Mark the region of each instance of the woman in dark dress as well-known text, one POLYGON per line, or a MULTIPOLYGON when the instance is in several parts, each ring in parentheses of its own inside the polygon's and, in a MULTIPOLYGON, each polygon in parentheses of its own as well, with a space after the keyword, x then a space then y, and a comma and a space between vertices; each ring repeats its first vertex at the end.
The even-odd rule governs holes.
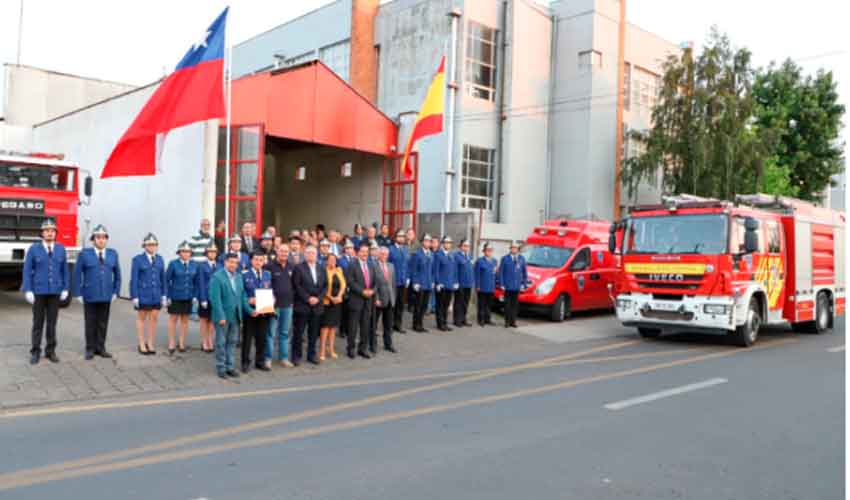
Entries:
POLYGON ((337 256, 331 253, 327 255, 326 267, 328 287, 326 295, 323 300, 324 308, 321 323, 319 357, 319 362, 324 361, 326 352, 330 358, 338 358, 334 346, 336 331, 341 319, 343 298, 346 288, 346 283, 343 274, 342 268, 337 266, 337 256))

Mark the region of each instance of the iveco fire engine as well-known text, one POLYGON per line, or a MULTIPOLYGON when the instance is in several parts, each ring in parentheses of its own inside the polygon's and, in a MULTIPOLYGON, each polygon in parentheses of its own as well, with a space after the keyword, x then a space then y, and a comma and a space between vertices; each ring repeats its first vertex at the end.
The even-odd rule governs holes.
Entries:
MULTIPOLYGON (((552 321, 563 321, 573 311, 596 309, 610 309, 613 305, 608 292, 608 284, 612 282, 617 273, 617 267, 606 243, 610 223, 601 221, 573 220, 549 220, 532 231, 521 251, 527 261, 529 282, 526 289, 518 295, 522 309, 546 312, 552 321)), ((503 299, 503 292, 497 289, 496 296, 500 303, 503 299)))
POLYGON ((662 205, 636 207, 627 218, 612 226, 609 247, 614 249, 621 240, 621 271, 614 287, 617 316, 624 325, 637 327, 642 337, 655 337, 666 331, 690 331, 730 335, 739 346, 751 346, 756 340, 762 325, 791 324, 795 331, 822 332, 832 327, 834 318, 844 312, 845 290, 844 259, 845 214, 798 200, 758 194, 739 196, 734 203, 687 196, 666 199, 662 205))
MULTIPOLYGON (((72 266, 80 250, 78 221, 79 189, 79 167, 72 162, 65 161, 62 155, 0 151, 0 273, 6 286, 13 286, 20 281, 24 258, 27 250, 32 243, 40 240, 40 226, 44 219, 53 218, 57 225, 57 241, 66 247, 68 260, 72 266)), ((92 181, 88 175, 84 182, 85 195, 90 197, 92 181)))

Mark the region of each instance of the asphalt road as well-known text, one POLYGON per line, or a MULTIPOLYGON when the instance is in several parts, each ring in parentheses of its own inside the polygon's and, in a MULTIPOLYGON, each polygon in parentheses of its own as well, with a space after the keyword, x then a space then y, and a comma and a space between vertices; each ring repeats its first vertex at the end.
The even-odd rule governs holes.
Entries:
POLYGON ((815 336, 778 332, 764 334, 753 349, 724 346, 710 338, 674 336, 646 342, 634 336, 551 344, 550 350, 442 364, 438 372, 424 368, 384 367, 381 372, 340 373, 300 377, 263 390, 221 390, 22 410, 0 416, 0 498, 29 499, 380 499, 546 499, 835 499, 844 497, 845 326, 842 320, 833 333, 815 336))

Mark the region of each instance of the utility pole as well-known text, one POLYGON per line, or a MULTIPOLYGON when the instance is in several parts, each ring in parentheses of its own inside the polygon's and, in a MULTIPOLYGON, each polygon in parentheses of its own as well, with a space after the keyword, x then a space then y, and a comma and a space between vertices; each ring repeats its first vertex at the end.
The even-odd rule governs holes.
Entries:
POLYGON ((20 0, 19 19, 17 50, 16 65, 20 66, 21 62, 22 34, 23 26, 24 4, 24 0, 20 0))

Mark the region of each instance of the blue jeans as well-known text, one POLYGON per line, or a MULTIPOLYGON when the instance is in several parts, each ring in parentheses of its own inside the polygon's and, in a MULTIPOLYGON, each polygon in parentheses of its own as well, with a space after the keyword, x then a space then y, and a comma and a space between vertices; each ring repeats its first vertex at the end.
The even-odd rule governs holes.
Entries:
POLYGON ((277 308, 277 312, 276 317, 271 320, 271 324, 267 334, 266 343, 265 359, 271 362, 274 352, 275 337, 277 337, 278 351, 277 361, 289 360, 289 332, 292 322, 293 306, 282 308, 277 308))
POLYGON ((234 370, 235 348, 239 333, 239 324, 236 322, 228 322, 223 326, 215 322, 215 346, 216 368, 218 373, 221 374, 228 370, 234 370))

